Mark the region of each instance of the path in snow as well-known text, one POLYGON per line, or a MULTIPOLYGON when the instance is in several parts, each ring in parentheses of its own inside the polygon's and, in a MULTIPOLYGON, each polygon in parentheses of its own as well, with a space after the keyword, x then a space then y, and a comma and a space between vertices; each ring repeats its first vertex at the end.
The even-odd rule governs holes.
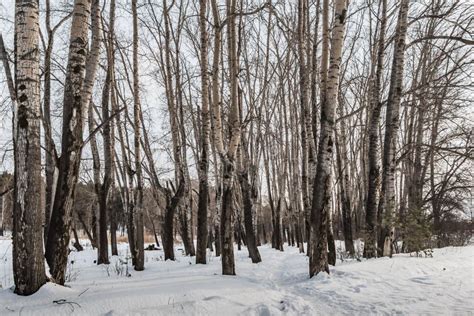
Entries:
MULTIPOLYGON (((96 256, 94 249, 78 253, 73 252, 70 256, 70 288, 47 284, 31 297, 18 297, 8 289, 0 290, 0 315, 183 315, 276 315, 381 314, 442 314, 471 315, 474 310, 474 246, 436 249, 433 258, 417 258, 406 255, 398 255, 391 259, 383 258, 359 262, 355 261, 340 263, 331 269, 331 275, 321 274, 312 279, 308 280, 308 259, 295 248, 287 247, 283 253, 266 246, 260 248, 263 262, 259 264, 252 264, 245 249, 236 252, 236 277, 220 275, 220 258, 211 257, 208 265, 194 265, 194 258, 177 255, 177 262, 163 262, 161 251, 146 252, 146 271, 140 272, 130 271, 131 277, 117 275, 117 271, 125 268, 115 256, 109 266, 98 266, 93 263, 96 256), (63 298, 70 303, 59 305, 52 302, 63 298)), ((0 254, 7 251, 10 241, 0 240, 0 254)), ((120 246, 121 258, 127 256, 126 244, 120 246)), ((4 265, 11 264, 11 251, 4 265)), ((0 265, 0 274, 8 269, 0 265)))

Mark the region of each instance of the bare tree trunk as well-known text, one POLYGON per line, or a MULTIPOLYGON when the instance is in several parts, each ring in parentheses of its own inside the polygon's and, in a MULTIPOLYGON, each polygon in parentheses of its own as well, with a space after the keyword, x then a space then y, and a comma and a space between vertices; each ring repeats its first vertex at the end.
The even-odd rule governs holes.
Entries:
POLYGON ((127 227, 127 235, 132 261, 132 265, 135 266, 137 257, 136 240, 135 217, 135 202, 136 196, 134 192, 134 180, 133 182, 134 174, 133 161, 130 152, 131 152, 127 129, 125 123, 122 127, 119 121, 117 123, 118 131, 121 145, 122 155, 124 162, 123 170, 124 186, 126 186, 124 197, 125 195, 126 199, 127 221, 126 219, 127 227))
POLYGON ((216 253, 216 257, 218 257, 221 255, 222 243, 220 235, 220 225, 215 225, 214 229, 215 233, 215 241, 216 253))
POLYGON ((13 267, 15 287, 15 293, 21 295, 29 295, 34 293, 46 282, 46 278, 43 254, 43 233, 42 229, 43 211, 41 204, 41 190, 42 185, 41 172, 40 127, 40 80, 39 57, 39 24, 38 1, 16 1, 15 14, 15 95, 18 101, 14 121, 14 160, 15 164, 14 181, 13 236, 13 267))
POLYGON ((435 190, 435 165, 434 152, 433 148, 438 136, 438 132, 440 119, 442 111, 442 101, 437 106, 433 115, 434 120, 433 120, 431 133, 430 138, 430 148, 428 151, 426 158, 426 164, 429 164, 430 172, 430 189, 432 196, 433 220, 433 231, 436 238, 437 246, 441 248, 441 229, 440 225, 441 221, 441 216, 438 205, 438 199, 434 196, 436 196, 435 190))
POLYGON ((69 14, 61 19, 56 25, 52 26, 51 23, 51 15, 50 0, 45 0, 45 24, 48 38, 44 53, 44 61, 43 76, 44 80, 43 97, 43 120, 45 152, 45 177, 46 181, 45 196, 45 212, 44 235, 44 241, 46 241, 48 233, 49 225, 53 203, 58 173, 58 170, 56 165, 57 157, 56 148, 52 136, 51 111, 51 64, 55 33, 58 29, 72 14, 69 14))
POLYGON ((311 179, 309 167, 309 157, 311 148, 309 148, 308 134, 312 135, 311 131, 308 131, 306 125, 306 116, 308 116, 308 108, 307 88, 308 86, 306 82, 307 76, 306 77, 305 52, 304 44, 305 38, 305 8, 306 0, 298 0, 298 41, 299 73, 300 97, 300 104, 301 110, 300 114, 301 140, 302 147, 301 156, 302 157, 301 186, 304 212, 307 219, 311 211, 310 179, 311 179))
POLYGON ((313 186, 313 196, 311 218, 311 244, 309 271, 310 278, 322 271, 329 273, 328 263, 327 248, 328 241, 327 234, 331 192, 331 164, 333 160, 335 113, 339 83, 340 64, 341 60, 347 10, 345 0, 337 0, 335 4, 334 23, 332 31, 332 35, 328 76, 326 100, 321 105, 321 126, 317 164, 316 175, 313 186))
POLYGON ((137 5, 137 0, 133 0, 132 3, 133 27, 133 85, 134 107, 134 141, 135 163, 135 170, 137 181, 135 204, 135 215, 136 239, 135 243, 136 251, 136 260, 134 268, 136 271, 140 271, 144 270, 144 221, 143 198, 143 183, 142 168, 140 144, 141 108, 139 92, 138 61, 138 28, 137 5))
POLYGON ((84 250, 82 245, 80 244, 78 235, 74 224, 72 227, 72 229, 74 237, 75 240, 73 245, 76 249, 79 252, 84 250))
POLYGON ((399 126, 399 115, 403 82, 405 41, 407 30, 407 21, 409 2, 408 0, 402 0, 400 6, 395 38, 395 51, 393 56, 389 94, 387 101, 386 126, 384 142, 382 188, 382 194, 381 209, 379 206, 378 220, 381 225, 381 232, 379 238, 379 248, 383 245, 382 256, 392 256, 394 236, 394 217, 396 213, 395 194, 396 142, 399 126))
MULTIPOLYGON (((107 72, 102 92, 102 119, 104 123, 103 127, 104 167, 104 176, 102 184, 97 176, 99 182, 95 183, 97 193, 99 209, 99 231, 98 254, 97 264, 109 264, 108 251, 108 235, 107 237, 108 219, 109 195, 113 180, 113 153, 111 133, 111 125, 109 111, 110 89, 112 77, 113 75, 111 65, 111 57, 107 48, 108 63, 107 68, 107 72)), ((100 12, 98 10, 92 14, 98 14, 97 19, 100 19, 100 12)), ((112 30, 113 32, 113 25, 111 30, 109 30, 109 37, 112 30)), ((114 14, 111 10, 110 15, 114 14)), ((99 156, 97 151, 96 156, 99 156)))
POLYGON ((364 257, 369 258, 377 257, 377 231, 376 227, 377 221, 377 214, 378 192, 380 177, 378 159, 379 133, 378 129, 382 104, 380 99, 381 89, 381 84, 384 60, 385 40, 385 32, 387 20, 387 0, 381 0, 381 4, 380 31, 378 39, 377 52, 377 64, 375 77, 371 86, 370 105, 371 110, 369 126, 369 137, 368 160, 369 175, 367 192, 366 213, 366 224, 365 231, 366 235, 364 247, 364 257))
POLYGON ((208 65, 207 56, 208 38, 206 24, 206 20, 207 0, 200 0, 199 24, 201 37, 200 56, 201 54, 201 98, 202 102, 201 111, 201 122, 202 126, 201 139, 201 153, 199 167, 199 196, 198 205, 197 228, 197 242, 196 263, 206 264, 206 253, 208 233, 208 223, 207 219, 208 213, 209 189, 208 177, 209 161, 209 149, 210 127, 208 87, 208 65))
MULTIPOLYGON (((177 127, 176 131, 177 133, 176 137, 177 143, 176 149, 180 151, 179 159, 175 161, 178 170, 176 180, 178 184, 180 176, 184 180, 185 188, 184 196, 178 209, 178 216, 181 220, 181 233, 186 255, 195 256, 196 252, 193 240, 192 213, 192 184, 187 161, 187 135, 185 127, 185 121, 183 99, 183 83, 181 80, 181 76, 180 43, 181 39, 183 4, 179 4, 179 21, 177 27, 177 34, 173 36, 175 47, 175 86, 177 91, 176 102, 176 109, 169 113, 175 116, 174 120, 177 127)), ((169 93, 175 93, 170 88, 169 93)))
MULTIPOLYGON (((235 163, 235 155, 240 143, 240 119, 238 103, 238 66, 236 46, 236 27, 235 22, 236 0, 227 0, 227 17, 228 21, 227 28, 230 77, 230 94, 231 104, 228 119, 230 127, 230 139, 226 153, 224 153, 222 141, 218 146, 220 150, 223 172, 223 189, 221 218, 222 254, 222 273, 225 275, 235 275, 235 266, 233 244, 233 235, 232 222, 233 212, 232 201, 234 185, 235 163)), ((216 133, 222 135, 222 126, 216 133)))
MULTIPOLYGON (((91 214, 92 212, 91 219, 91 228, 92 236, 94 241, 93 243, 93 247, 98 248, 99 237, 98 218, 98 208, 97 201, 95 198, 92 202, 91 209, 91 214)), ((93 142, 93 138, 92 137, 90 141, 91 146, 93 142)))
POLYGON ((346 190, 348 190, 347 182, 349 177, 344 168, 347 168, 348 165, 343 163, 342 154, 339 152, 346 149, 338 149, 344 145, 340 144, 337 144, 337 165, 339 180, 338 179, 339 185, 340 201, 342 213, 343 233, 344 234, 345 250, 347 252, 352 256, 354 255, 355 251, 353 243, 352 232, 351 209, 351 201, 349 196, 346 190))
POLYGON ((184 247, 185 253, 188 256, 195 256, 195 252, 194 245, 191 238, 190 233, 190 222, 188 216, 188 208, 190 208, 190 204, 189 206, 182 206, 178 208, 178 216, 181 236, 184 247))
POLYGON ((45 241, 47 238, 49 225, 53 200, 53 186, 55 165, 53 153, 54 145, 52 139, 51 116, 50 103, 51 105, 51 57, 53 46, 54 37, 51 29, 50 18, 50 1, 46 0, 46 15, 45 19, 48 36, 48 42, 44 58, 44 85, 43 108, 44 132, 45 154, 45 176, 46 180, 45 199, 45 213, 44 236, 45 241))
MULTIPOLYGON (((165 26, 164 28, 165 60, 164 64, 165 70, 165 84, 167 101, 171 130, 173 154, 175 165, 175 175, 177 186, 179 187, 183 186, 183 196, 189 189, 189 184, 185 176, 182 158, 183 153, 181 147, 180 133, 175 98, 176 93, 173 86, 173 81, 170 40, 171 40, 170 23, 170 11, 174 1, 169 8, 166 0, 163 0, 163 17, 165 26)), ((165 217, 163 229, 163 244, 165 259, 175 260, 173 243, 174 245, 174 220, 176 209, 181 203, 181 197, 177 196, 178 189, 174 195, 179 198, 173 208, 168 202, 165 211, 165 217)), ((166 200, 171 201, 170 195, 166 200)), ((181 88, 175 87, 178 91, 181 88)))
POLYGON ((173 235, 174 215, 185 193, 185 182, 182 176, 178 183, 179 184, 174 195, 169 188, 165 188, 160 184, 157 173, 155 168, 147 132, 144 126, 144 124, 142 112, 140 112, 143 131, 143 145, 146 158, 148 161, 149 173, 151 177, 151 182, 153 186, 153 197, 158 205, 160 202, 160 196, 158 193, 160 192, 164 195, 166 203, 164 214, 164 222, 162 226, 162 240, 165 257, 165 260, 174 260, 173 235))
POLYGON ((222 181, 220 177, 222 165, 218 169, 218 160, 216 156, 220 158, 224 151, 222 137, 222 129, 220 105, 219 82, 219 69, 221 50, 221 25, 218 8, 216 0, 211 0, 211 5, 214 27, 214 35, 212 75, 212 119, 213 127, 212 132, 213 140, 212 144, 215 158, 216 188, 216 195, 215 199, 216 205, 216 210, 214 226, 216 251, 216 256, 220 256, 222 247, 222 238, 220 228, 221 217, 220 214, 222 202, 222 181))
POLYGON ((330 211, 328 215, 327 236, 328 244, 328 264, 335 266, 336 262, 336 250, 334 234, 333 225, 333 214, 330 209, 330 211))
MULTIPOLYGON (((248 249, 250 258, 251 258, 253 263, 261 262, 261 257, 259 252, 257 246, 253 222, 253 207, 252 196, 253 192, 251 186, 249 182, 249 175, 248 168, 243 167, 239 175, 240 186, 241 188, 242 200, 244 215, 245 235, 246 245, 248 249)), ((243 165, 242 156, 240 164, 243 165)), ((241 152, 247 149, 241 148, 241 152)), ((248 160, 248 156, 243 159, 248 160)))
POLYGON ((118 230, 117 223, 117 217, 116 213, 117 211, 115 207, 111 207, 109 208, 110 214, 110 235, 111 252, 112 256, 114 256, 118 255, 117 240, 117 228, 118 230))
POLYGON ((232 191, 233 187, 232 182, 232 177, 234 170, 233 162, 229 162, 225 161, 223 165, 224 170, 223 177, 224 184, 222 201, 221 224, 220 233, 222 237, 221 245, 222 243, 222 273, 225 275, 235 275, 235 268, 233 244, 234 243, 232 222, 232 214, 233 210, 232 205, 232 191))
POLYGON ((92 223, 92 231, 97 248, 98 252, 98 264, 106 263, 107 261, 103 262, 100 253, 101 246, 100 221, 100 215, 101 192, 102 188, 101 187, 100 171, 101 167, 100 159, 97 142, 96 138, 93 132, 97 127, 94 117, 94 113, 95 109, 91 101, 89 105, 88 118, 88 122, 89 132, 91 133, 90 142, 93 164, 93 172, 94 190, 96 194, 96 199, 93 200, 92 207, 92 215, 91 219, 92 223), (99 215, 97 218, 97 214, 99 215))
MULTIPOLYGON (((91 14, 91 2, 86 0, 76 0, 74 4, 69 53, 65 84, 62 141, 62 149, 59 161, 59 172, 47 242, 45 256, 48 262, 53 281, 64 285, 70 235, 71 213, 74 200, 74 194, 78 177, 82 146, 83 122, 83 115, 89 105, 98 59, 100 38, 94 38, 89 55, 86 54, 88 47, 88 27, 91 14)), ((100 28, 100 23, 96 20, 92 20, 92 28, 100 28)), ((94 0, 94 6, 99 6, 98 1, 94 0)))
MULTIPOLYGON (((96 138, 94 132, 97 127, 94 117, 94 112, 97 110, 91 101, 89 104, 88 120, 88 124, 90 136, 90 143, 93 161, 93 171, 94 187, 97 198, 97 203, 94 203, 92 220, 93 222, 93 231, 98 247, 98 257, 97 264, 109 264, 108 255, 107 224, 107 218, 106 207, 107 205, 106 196, 104 196, 104 191, 105 177, 104 180, 104 184, 102 184, 100 173, 101 167, 99 151, 96 138), (99 215, 97 220, 96 213, 99 215)), ((102 100, 102 107, 108 106, 108 90, 110 83, 110 77, 108 73, 104 85, 102 100)), ((100 13, 98 5, 93 12, 95 16, 94 19, 99 20, 100 18, 100 13)), ((107 157, 104 156, 104 164, 109 164, 107 157)), ((92 37, 99 37, 101 33, 94 33, 92 37)), ((101 32, 100 28, 95 28, 93 32, 101 32)))
MULTIPOLYGON (((16 107, 16 96, 15 85, 12 78, 10 66, 6 50, 5 48, 2 34, 0 32, 0 58, 4 67, 7 85, 14 110, 16 107)), ((4 236, 5 216, 5 203, 6 195, 14 188, 10 188, 0 194, 1 202, 0 231, 0 236, 4 236)), ((14 128, 12 138, 15 139, 16 134, 15 130, 14 128)), ((15 128, 16 123, 15 117, 13 123, 15 128)))
MULTIPOLYGON (((336 156, 338 176, 340 203, 342 212, 343 231, 345 246, 345 251, 349 253, 349 255, 354 256, 355 252, 353 240, 352 227, 352 208, 351 197, 349 192, 350 188, 349 173, 349 163, 347 155, 347 150, 346 129, 344 119, 340 123, 340 132, 336 136, 336 156)), ((342 99, 340 96, 339 101, 339 107, 341 116, 344 116, 342 99)))
POLYGON ((91 233, 88 228, 87 225, 82 217, 82 215, 78 212, 76 213, 79 221, 82 226, 82 228, 88 237, 90 241, 93 248, 97 248, 96 241, 91 233))
POLYGON ((2 195, 0 197, 0 232, 0 236, 4 236, 4 217, 5 201, 5 197, 6 196, 2 195))
POLYGON ((108 213, 110 228, 110 239, 112 255, 118 255, 116 235, 116 211, 110 207, 110 199, 111 195, 114 191, 114 180, 115 158, 114 152, 115 142, 115 133, 113 120, 110 120, 111 113, 114 114, 117 110, 115 95, 113 88, 115 85, 115 74, 114 69, 115 65, 114 58, 114 34, 115 30, 114 26, 115 20, 115 0, 110 0, 109 27, 107 39, 107 75, 104 87, 102 110, 103 121, 107 122, 104 126, 103 130, 104 144, 104 181, 102 187, 102 199, 105 203, 105 209, 104 213, 108 213), (111 102, 110 109, 107 101, 110 97, 111 102))
POLYGON ((282 225, 281 210, 283 206, 284 200, 284 199, 281 195, 278 199, 277 205, 275 209, 274 227, 273 231, 274 233, 275 245, 275 249, 282 251, 283 251, 283 242, 284 244, 282 233, 282 225))
POLYGON ((276 234, 274 233, 275 229, 275 224, 276 212, 273 197, 270 177, 269 162, 269 158, 267 154, 267 152, 268 142, 266 142, 262 148, 264 168, 266 177, 266 181, 268 194, 269 203, 271 211, 271 218, 272 234, 272 238, 271 245, 272 243, 272 248, 277 248, 276 239, 276 234))

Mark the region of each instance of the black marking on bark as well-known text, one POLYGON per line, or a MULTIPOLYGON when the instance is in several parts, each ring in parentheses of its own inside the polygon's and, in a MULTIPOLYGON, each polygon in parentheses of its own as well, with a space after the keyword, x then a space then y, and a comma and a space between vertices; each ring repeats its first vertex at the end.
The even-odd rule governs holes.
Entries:
POLYGON ((333 142, 332 138, 330 137, 329 136, 328 143, 328 150, 326 150, 330 153, 332 152, 333 142))
MULTIPOLYGON (((26 106, 22 105, 19 105, 18 110, 18 125, 22 128, 26 129, 28 126, 27 114, 27 110, 26 106)), ((24 102, 21 100, 23 97, 25 102, 27 100, 27 96, 25 95, 20 96, 20 102, 24 102)))
POLYGON ((27 95, 26 94, 22 94, 19 98, 18 101, 22 103, 27 101, 28 99, 27 95))
POLYGON ((84 46, 85 42, 81 37, 78 37, 72 41, 71 44, 75 43, 73 44, 76 44, 77 42, 77 44, 82 46, 83 44, 84 46))
POLYGON ((342 10, 342 11, 340 15, 338 15, 339 22, 342 24, 344 24, 344 23, 346 16, 347 10, 346 9, 342 10))
POLYGON ((28 7, 31 8, 36 9, 37 5, 36 6, 36 2, 32 1, 34 2, 24 2, 21 4, 22 8, 28 7))

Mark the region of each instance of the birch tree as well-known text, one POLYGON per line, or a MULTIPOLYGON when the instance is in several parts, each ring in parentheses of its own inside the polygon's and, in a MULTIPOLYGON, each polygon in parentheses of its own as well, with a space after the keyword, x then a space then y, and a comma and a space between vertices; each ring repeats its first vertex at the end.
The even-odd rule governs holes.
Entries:
POLYGON ((369 258, 377 257, 377 234, 376 236, 378 194, 380 179, 380 174, 378 161, 379 133, 378 126, 379 128, 380 114, 382 109, 381 92, 381 80, 382 80, 385 51, 385 32, 387 20, 387 0, 380 0, 380 7, 381 12, 380 17, 380 24, 379 33, 377 41, 377 55, 375 76, 372 79, 370 99, 370 106, 371 112, 370 116, 369 131, 368 166, 369 170, 369 174, 367 191, 366 214, 366 235, 364 251, 364 257, 369 258))
POLYGON ((102 113, 105 124, 103 133, 104 135, 104 156, 105 160, 104 173, 104 180, 102 194, 102 199, 105 203, 104 207, 106 211, 110 211, 110 239, 112 255, 118 255, 116 232, 117 230, 117 224, 116 211, 110 207, 110 194, 113 190, 115 182, 114 172, 115 168, 115 131, 114 120, 111 119, 111 115, 117 114, 118 110, 116 96, 114 91, 115 85, 115 55, 114 51, 115 19, 115 0, 111 0, 109 10, 109 26, 107 34, 106 57, 107 55, 107 73, 103 91, 103 100, 108 102, 103 102, 102 113), (110 99, 110 107, 108 100, 110 99))
POLYGON ((15 1, 15 97, 17 101, 14 122, 14 159, 15 163, 14 186, 13 247, 13 268, 15 287, 15 293, 22 295, 29 295, 34 293, 47 281, 45 271, 43 255, 43 236, 41 224, 43 217, 43 212, 41 204, 41 188, 42 184, 41 173, 40 128, 40 108, 39 23, 38 1, 33 0, 29 1, 15 1))
POLYGON ((50 0, 45 0, 45 22, 47 37, 47 42, 44 48, 43 81, 43 121, 44 135, 45 157, 45 176, 46 180, 45 197, 45 215, 44 236, 44 240, 47 239, 55 188, 58 170, 56 165, 57 163, 57 156, 56 147, 53 140, 52 133, 51 110, 51 82, 52 72, 51 67, 54 44, 56 34, 61 25, 68 20, 71 14, 68 14, 59 21, 56 25, 52 25, 51 20, 52 13, 50 0))
MULTIPOLYGON (((70 235, 71 219, 71 213, 74 201, 75 188, 78 180, 80 161, 83 142, 83 120, 85 112, 89 104, 97 66, 99 51, 99 46, 95 42, 100 41, 98 37, 94 38, 91 51, 87 55, 88 47, 88 27, 91 14, 91 0, 76 0, 74 4, 70 40, 69 53, 64 92, 61 154, 58 167, 59 171, 46 247, 45 254, 53 280, 60 284, 64 284, 70 235)), ((99 27, 98 14, 93 14, 92 26, 95 28, 99 27)), ((99 0, 94 0, 93 12, 99 11, 99 0)))
POLYGON ((135 220, 134 224, 136 228, 136 242, 135 240, 136 257, 134 269, 138 271, 144 270, 144 221, 143 198, 143 180, 141 154, 140 134, 141 126, 141 107, 139 89, 138 60, 138 28, 137 5, 137 0, 132 0, 132 7, 133 29, 133 79, 134 125, 134 143, 135 171, 137 183, 134 211, 135 209, 135 220))
POLYGON ((395 189, 396 163, 396 138, 399 128, 399 116, 403 85, 404 58, 405 50, 405 42, 407 30, 407 20, 409 4, 409 0, 401 0, 400 5, 394 43, 394 50, 391 73, 389 94, 387 99, 386 122, 386 126, 384 139, 383 160, 382 189, 382 200, 379 205, 378 216, 378 221, 381 226, 378 246, 380 255, 388 256, 392 256, 394 235, 394 218, 396 210, 396 193, 395 189))
POLYGON ((333 159, 334 141, 335 111, 337 103, 337 98, 339 83, 339 75, 343 44, 347 9, 345 0, 337 0, 335 4, 334 18, 334 22, 331 33, 332 33, 331 46, 329 57, 329 61, 327 89, 327 98, 321 105, 320 136, 319 141, 316 174, 313 186, 313 197, 311 213, 311 239, 310 244, 311 248, 310 255, 309 273, 311 277, 323 271, 329 273, 327 250, 327 244, 328 218, 330 210, 331 184, 331 164, 333 159))
POLYGON ((215 135, 216 147, 220 157, 222 168, 222 191, 221 214, 221 222, 220 233, 222 240, 222 273, 225 275, 235 275, 235 267, 233 245, 233 234, 232 223, 233 211, 232 204, 234 184, 235 164, 236 153, 240 142, 240 121, 237 88, 238 90, 237 73, 238 63, 237 59, 236 42, 236 26, 235 22, 236 0, 227 0, 226 4, 227 12, 226 18, 227 24, 227 39, 229 59, 228 60, 230 76, 230 107, 228 119, 230 131, 230 138, 227 149, 225 151, 222 136, 222 123, 220 104, 218 97, 214 99, 213 110, 213 114, 215 125, 215 135))
POLYGON ((207 221, 208 213, 209 189, 208 177, 209 161, 210 116, 209 113, 208 80, 208 66, 207 55, 208 39, 206 23, 207 0, 200 0, 199 24, 201 39, 200 53, 201 61, 201 98, 202 102, 201 109, 201 122, 202 126, 201 137, 201 150, 199 170, 199 195, 197 225, 198 229, 197 242, 196 263, 206 264, 206 255, 208 232, 208 225, 207 221))

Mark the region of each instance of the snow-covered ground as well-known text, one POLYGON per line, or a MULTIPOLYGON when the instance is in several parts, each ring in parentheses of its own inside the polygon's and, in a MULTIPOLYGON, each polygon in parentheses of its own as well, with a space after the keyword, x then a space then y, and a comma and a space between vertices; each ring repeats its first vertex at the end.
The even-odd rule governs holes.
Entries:
MULTIPOLYGON (((127 276, 127 248, 124 243, 120 247, 120 258, 114 257, 110 266, 97 266, 94 262, 96 255, 94 250, 70 253, 67 288, 48 283, 30 297, 20 297, 12 293, 11 288, 0 290, 0 315, 210 315, 308 315, 353 314, 472 315, 474 311, 474 246, 436 249, 433 258, 418 258, 405 255, 396 255, 393 259, 383 258, 370 260, 338 262, 337 266, 331 268, 331 275, 321 274, 312 279, 308 279, 308 259, 295 248, 286 247, 283 253, 266 246, 259 247, 264 262, 252 265, 245 248, 236 252, 236 276, 221 276, 220 258, 210 257, 209 265, 194 265, 194 259, 178 254, 176 262, 163 262, 161 251, 146 251, 146 271, 135 273, 128 262, 129 276, 127 276)), ((11 281, 11 240, 0 240, 0 280, 4 286, 11 281)))

